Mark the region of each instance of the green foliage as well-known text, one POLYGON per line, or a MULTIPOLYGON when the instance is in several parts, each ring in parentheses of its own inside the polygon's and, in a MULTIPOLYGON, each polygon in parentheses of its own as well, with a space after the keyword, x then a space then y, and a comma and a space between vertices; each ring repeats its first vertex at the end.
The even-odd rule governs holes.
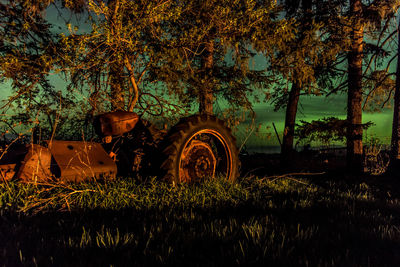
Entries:
POLYGON ((293 266, 358 266, 367 264, 383 266, 398 266, 397 249, 399 245, 398 219, 399 197, 397 187, 389 188, 387 183, 376 184, 362 181, 351 183, 347 177, 344 182, 337 177, 317 177, 315 181, 304 179, 289 179, 245 178, 234 184, 228 183, 221 179, 198 185, 180 185, 175 187, 152 179, 142 184, 137 184, 131 179, 122 179, 112 182, 76 184, 57 184, 37 185, 12 182, 0 184, 0 238, 7 241, 0 244, 3 265, 55 265, 59 266, 96 265, 124 265, 128 262, 133 265, 190 265, 199 266, 244 265, 293 266))
MULTIPOLYGON (((293 82, 301 85, 302 94, 329 94, 347 90, 347 65, 343 64, 346 60, 352 44, 351 33, 354 28, 357 17, 351 14, 349 1, 318 1, 312 4, 308 11, 303 9, 309 1, 284 1, 285 16, 295 19, 296 27, 295 38, 287 41, 285 45, 277 47, 277 54, 272 60, 271 69, 281 77, 276 84, 276 89, 271 95, 276 110, 287 106, 289 86, 293 82)), ((398 1, 372 1, 368 4, 362 1, 364 15, 361 20, 365 35, 363 47, 363 85, 366 96, 364 107, 376 111, 384 104, 390 103, 390 92, 393 88, 393 75, 387 65, 389 56, 393 54, 392 44, 394 40, 393 30, 396 30, 393 24, 396 12, 399 7, 398 1)))
POLYGON ((89 1, 85 11, 89 16, 91 30, 83 33, 70 24, 70 32, 62 36, 59 46, 61 47, 60 72, 65 69, 71 82, 69 89, 78 91, 86 97, 91 107, 91 113, 112 109, 143 111, 142 107, 135 105, 137 95, 143 93, 156 95, 158 105, 164 105, 164 119, 177 114, 184 114, 192 110, 199 98, 207 90, 220 99, 224 99, 230 106, 251 109, 252 105, 248 97, 255 89, 268 87, 271 83, 271 78, 266 72, 253 69, 249 62, 258 51, 272 51, 273 47, 291 38, 292 22, 278 18, 279 8, 274 1, 267 0, 261 1, 248 0, 244 1, 188 1, 170 2, 117 0, 106 3, 102 1, 89 1), (205 72, 204 66, 205 46, 210 43, 212 47, 211 59, 212 67, 205 72), (179 98, 179 105, 175 104, 179 98))
POLYGON ((336 92, 347 89, 347 85, 348 79, 347 74, 347 66, 342 63, 346 60, 352 45, 351 35, 352 31, 356 27, 362 27, 363 43, 362 48, 363 52, 362 73, 363 92, 367 95, 365 101, 364 108, 368 107, 369 101, 374 112, 384 102, 388 102, 387 98, 392 74, 388 65, 392 61, 387 58, 392 55, 393 50, 392 45, 396 41, 393 34, 395 19, 399 6, 399 2, 395 0, 383 1, 377 1, 371 1, 367 4, 365 1, 361 1, 362 9, 362 14, 352 14, 350 7, 350 1, 325 1, 321 4, 322 10, 321 14, 326 13, 321 17, 327 20, 326 29, 333 39, 337 41, 337 45, 340 45, 341 49, 336 62, 332 66, 342 77, 333 92, 336 92), (335 10, 335 13, 325 12, 330 10, 335 10))
POLYGON ((364 83, 364 87, 366 92, 368 92, 364 101, 363 109, 370 112, 377 112, 381 111, 384 106, 389 107, 392 105, 390 100, 392 96, 393 89, 395 86, 395 82, 394 77, 386 71, 382 70, 383 71, 375 71, 371 73, 364 83))
POLYGON ((272 53, 274 47, 283 43, 288 39, 292 38, 292 23, 284 19, 278 19, 280 9, 274 1, 265 0, 261 1, 248 0, 244 1, 211 1, 181 1, 180 5, 184 11, 169 27, 170 39, 171 43, 166 49, 165 53, 174 54, 168 58, 166 64, 157 70, 157 75, 167 84, 168 88, 180 97, 181 101, 190 102, 196 101, 203 92, 209 90, 216 96, 226 100, 231 106, 250 109, 252 105, 248 96, 258 88, 264 89, 272 83, 272 77, 263 70, 256 70, 251 66, 250 61, 257 52, 265 52, 272 53), (207 45, 212 47, 212 66, 206 70, 204 59, 207 55, 205 50, 207 45))
POLYGON ((169 2, 160 3, 156 1, 133 1, 119 0, 106 3, 102 1, 87 1, 86 12, 89 17, 90 31, 78 32, 76 26, 70 25, 70 33, 62 35, 60 44, 62 59, 61 70, 66 70, 71 82, 69 89, 81 91, 81 93, 88 97, 88 101, 92 108, 92 112, 102 112, 111 108, 115 109, 132 110, 137 102, 138 92, 148 92, 152 89, 156 90, 157 80, 147 80, 149 71, 162 61, 163 53, 159 50, 166 44, 168 37, 163 25, 169 20, 173 20, 175 16, 179 16, 179 11, 169 2), (145 89, 145 84, 149 87, 145 89))
MULTIPOLYGON (((324 145, 328 145, 337 142, 341 142, 345 141, 346 136, 349 125, 347 121, 333 117, 329 117, 318 120, 314 120, 310 122, 305 121, 301 120, 301 125, 297 125, 295 134, 298 139, 297 143, 305 143, 318 142, 324 145)), ((363 129, 367 129, 374 124, 371 121, 361 125, 363 129)))
POLYGON ((41 13, 47 6, 44 2, 40 1, 33 3, 29 1, 1 1, 0 6, 0 77, 12 80, 14 89, 18 97, 22 96, 25 100, 30 96, 32 98, 38 94, 38 88, 42 87, 46 90, 49 86, 46 76, 51 69, 53 63, 54 51, 53 35, 50 30, 51 25, 44 19, 41 13))
POLYGON ((60 88, 55 88, 51 78, 56 75, 55 65, 59 64, 58 36, 52 32, 52 25, 44 18, 45 10, 52 1, 1 1, 0 6, 0 75, 1 83, 11 81, 12 92, 7 91, 9 86, 2 86, 2 96, 9 96, 0 106, 0 111, 2 115, 1 125, 13 134, 29 134, 34 129, 44 139, 48 139, 53 135, 57 137, 64 136, 68 130, 72 121, 76 122, 79 118, 82 122, 82 117, 78 115, 80 110, 76 108, 80 97, 71 92, 65 92, 60 88))
POLYGON ((42 96, 51 89, 47 76, 52 67, 54 51, 52 46, 53 42, 53 36, 50 31, 50 24, 47 23, 39 13, 43 10, 43 6, 39 4, 28 8, 26 1, 3 1, 0 4, 0 73, 1 80, 10 78, 15 95, 9 101, 18 100, 17 105, 20 106, 27 104, 28 111, 34 104, 35 97, 42 96))
POLYGON ((275 111, 287 107, 289 100, 290 85, 295 84, 300 90, 302 94, 309 94, 320 95, 330 91, 335 87, 334 83, 339 74, 334 68, 338 54, 344 49, 341 40, 334 39, 335 35, 329 33, 330 16, 325 13, 330 11, 321 8, 329 3, 312 3, 308 1, 283 1, 283 13, 286 18, 294 21, 293 38, 289 39, 274 48, 274 53, 266 55, 270 61, 270 65, 266 68, 277 76, 271 96, 275 111))

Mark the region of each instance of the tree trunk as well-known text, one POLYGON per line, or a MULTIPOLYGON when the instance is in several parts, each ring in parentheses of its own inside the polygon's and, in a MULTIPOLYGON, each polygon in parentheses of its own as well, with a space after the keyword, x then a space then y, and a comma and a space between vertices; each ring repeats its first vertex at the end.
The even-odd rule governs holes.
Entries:
MULTIPOLYGON (((113 55, 110 60, 109 67, 109 78, 108 80, 110 84, 111 96, 111 111, 118 110, 125 110, 125 105, 123 85, 124 79, 123 80, 124 70, 124 65, 122 60, 117 55, 113 55)), ((110 24, 112 35, 119 34, 119 30, 117 26, 116 19, 120 4, 118 0, 109 0, 108 3, 110 15, 110 20, 107 22, 110 24)))
POLYGON ((294 151, 293 147, 294 139, 295 124, 297 112, 298 103, 300 95, 300 91, 301 89, 296 82, 294 82, 290 91, 286 111, 285 122, 285 126, 283 135, 283 139, 281 151, 284 165, 288 160, 292 159, 294 151))
MULTIPOLYGON (((294 81, 292 84, 286 109, 285 121, 285 125, 281 150, 282 160, 283 165, 286 166, 290 165, 291 162, 293 162, 294 152, 295 151, 293 147, 294 141, 295 124, 298 106, 299 96, 300 98, 301 87, 298 82, 294 81)), ((307 30, 310 28, 312 20, 312 1, 308 0, 303 0, 301 3, 301 8, 303 13, 303 17, 300 32, 307 30)), ((300 35, 299 40, 299 44, 304 37, 304 35, 300 35)), ((293 80, 295 80, 297 75, 295 75, 293 80)))
POLYGON ((392 128, 391 149, 389 172, 393 173, 397 173, 400 169, 400 116, 399 118, 400 112, 400 23, 399 21, 398 30, 398 49, 397 60, 396 79, 394 99, 394 104, 393 121, 392 128))
POLYGON ((213 60, 214 46, 213 41, 208 41, 205 45, 202 57, 202 67, 204 74, 205 82, 202 87, 202 91, 200 92, 199 99, 199 113, 204 113, 213 114, 213 104, 214 100, 213 93, 213 83, 209 80, 212 78, 213 60))
POLYGON ((350 0, 351 16, 355 18, 350 38, 351 40, 351 50, 348 55, 348 95, 347 118, 348 122, 347 137, 347 166, 351 171, 360 172, 362 171, 363 146, 362 141, 363 132, 362 127, 362 71, 363 49, 363 26, 361 21, 362 13, 362 5, 361 0, 350 0))
POLYGON ((110 86, 111 94, 111 107, 112 111, 117 110, 125 110, 124 92, 122 86, 124 81, 122 76, 124 70, 124 66, 115 62, 114 62, 110 64, 109 77, 110 86))

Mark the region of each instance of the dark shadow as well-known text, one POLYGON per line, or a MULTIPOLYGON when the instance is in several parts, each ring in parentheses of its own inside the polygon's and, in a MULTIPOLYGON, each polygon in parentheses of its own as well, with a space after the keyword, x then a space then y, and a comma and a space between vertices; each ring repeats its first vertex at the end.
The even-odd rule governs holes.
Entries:
MULTIPOLYGON (((159 207, 112 210, 103 209, 85 210, 76 210, 69 212, 50 211, 29 215, 3 210, 0 220, 0 254, 0 265, 11 266, 27 265, 52 266, 155 266, 159 265, 188 266, 235 266, 239 265, 286 266, 399 266, 400 258, 399 205, 388 205, 386 197, 375 190, 374 201, 359 200, 342 193, 363 182, 361 178, 349 179, 339 183, 338 194, 330 189, 332 177, 326 175, 312 178, 312 184, 318 184, 320 190, 311 194, 292 192, 267 192, 245 201, 235 200, 213 206, 195 207, 183 207, 176 203, 159 207)), ((380 186, 378 179, 368 186, 380 186)))

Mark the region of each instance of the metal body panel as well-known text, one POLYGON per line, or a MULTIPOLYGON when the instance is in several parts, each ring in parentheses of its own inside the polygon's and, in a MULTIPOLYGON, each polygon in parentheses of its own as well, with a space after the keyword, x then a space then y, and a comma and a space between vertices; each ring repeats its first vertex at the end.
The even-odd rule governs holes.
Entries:
POLYGON ((94 125, 96 133, 100 136, 112 136, 121 135, 130 131, 134 128, 139 119, 139 117, 136 113, 124 111, 114 111, 116 112, 111 112, 100 115, 96 117, 94 125))
POLYGON ((25 182, 40 181, 44 181, 51 180, 52 176, 51 169, 50 171, 51 165, 51 161, 52 157, 50 152, 48 148, 35 144, 29 146, 28 152, 25 156, 24 160, 23 160, 16 176, 18 178, 25 182))
POLYGON ((52 172, 62 180, 78 182, 88 178, 97 178, 102 177, 114 179, 117 173, 117 165, 109 156, 99 143, 78 141, 56 141, 48 141, 50 151, 57 165, 53 168, 52 172))

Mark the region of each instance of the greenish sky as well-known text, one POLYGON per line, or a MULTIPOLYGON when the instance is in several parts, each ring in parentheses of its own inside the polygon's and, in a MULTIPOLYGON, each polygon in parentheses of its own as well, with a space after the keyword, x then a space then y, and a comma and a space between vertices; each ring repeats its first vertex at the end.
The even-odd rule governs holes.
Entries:
MULTIPOLYGON (((324 118, 325 117, 337 117, 342 119, 346 119, 346 104, 347 102, 346 95, 336 95, 328 98, 324 97, 310 96, 301 96, 299 103, 299 109, 297 115, 297 124, 301 120, 310 121, 324 118)), ((275 123, 279 134, 282 135, 284 126, 285 112, 284 110, 276 112, 273 111, 273 107, 267 103, 263 103, 255 105, 256 119, 256 123, 262 123, 262 132, 269 132, 273 134, 269 140, 261 140, 253 134, 247 142, 248 146, 260 146, 264 144, 271 145, 278 145, 278 142, 271 124, 275 123)), ((386 108, 379 112, 363 112, 363 122, 372 121, 375 125, 371 126, 364 134, 364 139, 367 135, 368 137, 375 136, 385 143, 390 143, 391 131, 392 127, 393 111, 394 110, 386 108)), ((240 140, 247 134, 245 132, 239 130, 240 140)))

